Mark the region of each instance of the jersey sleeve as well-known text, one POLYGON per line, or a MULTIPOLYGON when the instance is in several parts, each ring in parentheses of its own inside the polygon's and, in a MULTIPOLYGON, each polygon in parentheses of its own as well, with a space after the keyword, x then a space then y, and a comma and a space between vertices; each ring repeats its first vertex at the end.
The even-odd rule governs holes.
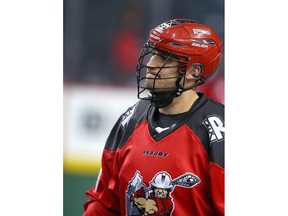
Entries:
POLYGON ((209 170, 211 189, 211 196, 214 208, 217 216, 224 216, 224 193, 225 195, 224 188, 225 177, 224 168, 224 140, 225 136, 224 115, 224 109, 214 115, 212 115, 207 119, 207 123, 209 123, 210 127, 208 127, 210 142, 210 151, 209 166, 209 170))
MULTIPOLYGON (((101 169, 98 176, 96 183, 93 188, 92 188, 86 192, 86 196, 87 196, 91 199, 84 203, 84 212, 83 216, 96 216, 105 215, 109 216, 120 214, 120 209, 118 205, 119 202, 118 197, 119 197, 118 193, 117 174, 118 170, 115 155, 117 151, 110 150, 105 147, 102 154, 101 165, 101 169)), ((119 130, 117 122, 110 134, 110 137, 114 135, 116 136, 112 140, 116 141, 121 136, 121 132, 119 130), (117 135, 114 133, 118 133, 117 135)), ((114 143, 108 143, 109 139, 108 138, 106 145, 114 145, 114 143)))
POLYGON ((217 216, 224 216, 225 209, 224 202, 224 193, 225 195, 224 188, 224 168, 214 163, 210 163, 209 168, 211 183, 211 194, 213 206, 215 210, 217 216))
POLYGON ((102 154, 101 165, 101 169, 98 175, 97 180, 93 188, 92 188, 86 192, 86 196, 90 198, 89 200, 84 203, 84 211, 83 216, 107 216, 120 215, 119 186, 118 181, 118 177, 119 169, 117 161, 117 150, 123 141, 124 133, 127 127, 129 119, 133 113, 133 107, 131 107, 122 115, 120 117, 112 129, 108 137, 102 154))
POLYGON ((220 140, 222 141, 216 142, 211 144, 210 155, 209 171, 211 186, 211 192, 212 202, 217 216, 224 216, 224 212, 225 208, 224 203, 224 193, 225 195, 224 188, 225 175, 224 170, 224 140, 220 140))

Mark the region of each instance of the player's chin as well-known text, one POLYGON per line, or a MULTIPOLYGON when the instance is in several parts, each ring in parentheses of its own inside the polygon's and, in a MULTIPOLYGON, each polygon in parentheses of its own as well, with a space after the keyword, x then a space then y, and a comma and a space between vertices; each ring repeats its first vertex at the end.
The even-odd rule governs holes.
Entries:
POLYGON ((158 86, 149 85, 145 85, 145 88, 150 92, 163 92, 163 89, 161 88, 156 87, 158 86))
POLYGON ((146 83, 145 85, 145 89, 146 89, 151 92, 151 91, 155 91, 155 86, 151 85, 150 85, 146 83))
POLYGON ((146 80, 145 84, 145 88, 149 90, 150 91, 160 92, 164 90, 162 89, 165 89, 165 86, 163 86, 157 82, 155 83, 154 81, 150 80, 146 80))

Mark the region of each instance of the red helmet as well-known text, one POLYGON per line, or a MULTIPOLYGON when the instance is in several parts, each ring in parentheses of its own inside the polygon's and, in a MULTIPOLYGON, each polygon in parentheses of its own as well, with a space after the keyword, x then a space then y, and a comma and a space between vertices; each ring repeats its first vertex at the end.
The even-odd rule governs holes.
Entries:
MULTIPOLYGON (((151 30, 149 34, 147 43, 144 46, 138 59, 137 72, 138 98, 150 100, 153 105, 157 107, 164 107, 170 104, 174 97, 181 96, 182 92, 193 88, 204 83, 205 81, 215 73, 220 63, 222 55, 222 42, 218 35, 209 27, 189 19, 173 19, 159 25, 151 30), (166 62, 170 59, 178 62, 178 76, 174 87, 165 90, 157 91, 155 87, 147 89, 145 85, 146 76, 147 64, 149 60, 149 55, 153 54, 154 50, 159 50, 166 60, 162 67, 158 67, 158 74, 165 66, 166 62), (183 77, 185 81, 185 72, 192 66, 201 66, 201 71, 199 75, 193 77, 198 81, 194 85, 186 88, 179 82, 183 77), (148 95, 146 98, 145 93, 148 89, 148 95)), ((155 84, 156 77, 155 76, 154 82, 155 84)))
POLYGON ((209 27, 205 25, 198 23, 193 20, 187 19, 174 19, 163 23, 151 30, 148 39, 150 43, 154 44, 154 48, 168 52, 181 57, 186 57, 187 64, 186 69, 190 68, 191 64, 199 64, 202 68, 202 72, 199 78, 200 81, 205 82, 209 77, 213 75, 218 67, 221 60, 222 54, 222 42, 218 35, 209 27))

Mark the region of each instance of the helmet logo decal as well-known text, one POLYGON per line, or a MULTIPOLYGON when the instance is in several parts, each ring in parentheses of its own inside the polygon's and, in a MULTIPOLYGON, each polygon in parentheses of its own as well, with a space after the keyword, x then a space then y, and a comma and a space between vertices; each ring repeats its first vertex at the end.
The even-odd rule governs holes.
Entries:
POLYGON ((193 33, 196 35, 201 34, 210 35, 212 34, 208 31, 203 29, 196 28, 193 28, 193 33))
POLYGON ((196 43, 193 42, 191 45, 196 47, 207 48, 208 46, 209 45, 196 43))
POLYGON ((149 36, 152 38, 156 40, 160 40, 160 37, 157 36, 151 33, 149 36))
POLYGON ((200 183, 200 178, 192 173, 186 173, 172 180, 171 176, 167 172, 163 171, 157 173, 150 182, 149 187, 146 186, 141 175, 140 171, 137 170, 133 178, 129 181, 128 186, 126 193, 126 213, 128 216, 135 215, 172 215, 174 208, 174 203, 171 194, 177 185, 184 188, 191 188, 195 186, 200 183))

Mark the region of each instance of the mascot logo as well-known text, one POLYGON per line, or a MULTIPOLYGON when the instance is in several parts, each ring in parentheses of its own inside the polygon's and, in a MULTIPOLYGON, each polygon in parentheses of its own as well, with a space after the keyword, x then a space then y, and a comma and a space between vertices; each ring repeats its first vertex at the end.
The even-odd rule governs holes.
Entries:
POLYGON ((176 186, 187 188, 191 188, 200 183, 200 178, 194 174, 190 173, 186 173, 180 176, 173 180, 168 173, 163 171, 156 174, 150 183, 149 188, 143 183, 143 179, 139 171, 136 171, 135 175, 128 184, 128 188, 126 192, 126 206, 127 216, 140 215, 157 215, 171 216, 174 208, 174 204, 172 200, 171 194, 176 186))

